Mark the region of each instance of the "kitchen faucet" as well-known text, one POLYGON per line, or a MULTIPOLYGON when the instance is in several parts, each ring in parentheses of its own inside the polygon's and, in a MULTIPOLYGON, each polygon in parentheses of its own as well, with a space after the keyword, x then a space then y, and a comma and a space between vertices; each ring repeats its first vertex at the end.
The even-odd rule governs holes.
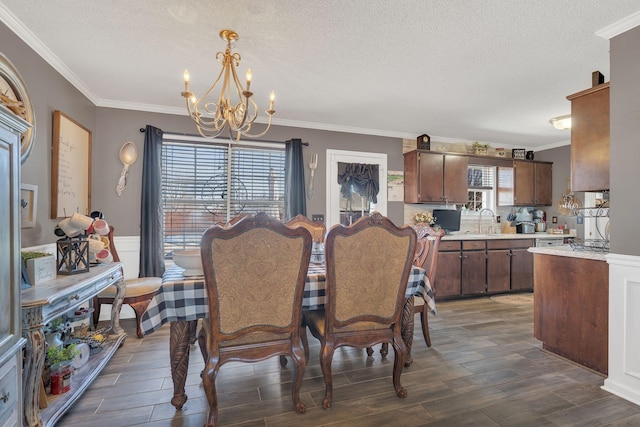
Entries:
POLYGON ((482 216, 485 211, 491 213, 492 219, 492 226, 495 220, 495 214, 491 209, 487 208, 482 208, 484 209, 480 210, 478 218, 479 218, 478 223, 478 233, 481 234, 482 234, 482 216))

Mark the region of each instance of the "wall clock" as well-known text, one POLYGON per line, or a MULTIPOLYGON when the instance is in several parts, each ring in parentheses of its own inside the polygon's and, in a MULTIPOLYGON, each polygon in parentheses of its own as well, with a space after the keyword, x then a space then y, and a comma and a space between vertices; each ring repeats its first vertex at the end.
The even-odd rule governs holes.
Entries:
POLYGON ((4 105, 26 121, 31 124, 31 128, 22 134, 21 147, 21 163, 24 163, 32 148, 35 138, 35 117, 27 90, 25 85, 17 70, 13 65, 5 56, 0 53, 0 104, 4 105))

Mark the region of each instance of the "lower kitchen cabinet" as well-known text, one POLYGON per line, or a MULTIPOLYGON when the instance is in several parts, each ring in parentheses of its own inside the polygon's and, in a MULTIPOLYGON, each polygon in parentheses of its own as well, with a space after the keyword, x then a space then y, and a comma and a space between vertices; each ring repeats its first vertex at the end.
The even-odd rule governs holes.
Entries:
POLYGON ((461 276, 461 289, 462 295, 474 295, 486 293, 486 263, 485 240, 480 241, 462 241, 461 276))
POLYGON ((533 239, 519 239, 515 240, 487 240, 487 293, 530 290, 533 288, 533 254, 528 252, 527 249, 535 245, 533 239))
POLYGON ((486 261, 485 240, 480 241, 441 241, 438 256, 438 268, 434 286, 436 298, 453 298, 468 295, 484 294, 486 290, 486 261))
POLYGON ((438 256, 438 268, 435 281, 433 285, 436 299, 450 299, 462 297, 518 291, 533 290, 533 254, 526 250, 535 245, 534 239, 505 239, 503 240, 462 240, 458 241, 450 240, 441 241, 438 256))

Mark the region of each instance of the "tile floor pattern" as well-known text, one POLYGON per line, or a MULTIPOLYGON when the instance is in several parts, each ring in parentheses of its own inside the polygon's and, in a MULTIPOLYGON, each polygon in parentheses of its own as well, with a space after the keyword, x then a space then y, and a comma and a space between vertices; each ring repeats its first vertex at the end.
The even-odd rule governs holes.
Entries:
MULTIPOLYGON (((640 426, 640 407, 601 390, 604 377, 541 350, 541 345, 533 336, 533 304, 510 304, 482 298, 438 303, 438 316, 430 317, 432 348, 425 347, 419 327, 415 331, 414 364, 403 372, 402 382, 409 392, 406 399, 396 398, 391 381, 393 355, 381 360, 377 347, 373 358, 367 358, 365 351, 349 348, 337 350, 333 366, 334 398, 332 409, 322 410, 323 383, 318 360, 319 344, 311 337, 311 358, 306 370, 301 396, 307 407, 306 414, 296 415, 290 398, 291 368, 281 369, 277 357, 257 364, 229 363, 220 369, 217 381, 220 406, 219 419, 220 426, 297 426, 582 426, 640 426)), ((143 339, 136 339, 134 323, 126 319, 123 323, 129 335, 124 345, 83 396, 57 425, 63 427, 92 426, 201 427, 205 421, 207 405, 199 374, 204 365, 197 347, 192 348, 187 391, 189 398, 181 412, 171 407, 172 388, 168 355, 169 325, 143 339)))

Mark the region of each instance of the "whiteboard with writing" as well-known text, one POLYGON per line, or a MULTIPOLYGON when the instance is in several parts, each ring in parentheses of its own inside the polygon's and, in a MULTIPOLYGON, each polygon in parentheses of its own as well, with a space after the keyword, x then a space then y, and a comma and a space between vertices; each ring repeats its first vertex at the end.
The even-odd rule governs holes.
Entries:
POLYGON ((75 212, 90 214, 91 162, 91 132, 57 109, 54 113, 54 130, 52 164, 51 213, 51 218, 69 217, 75 212))

